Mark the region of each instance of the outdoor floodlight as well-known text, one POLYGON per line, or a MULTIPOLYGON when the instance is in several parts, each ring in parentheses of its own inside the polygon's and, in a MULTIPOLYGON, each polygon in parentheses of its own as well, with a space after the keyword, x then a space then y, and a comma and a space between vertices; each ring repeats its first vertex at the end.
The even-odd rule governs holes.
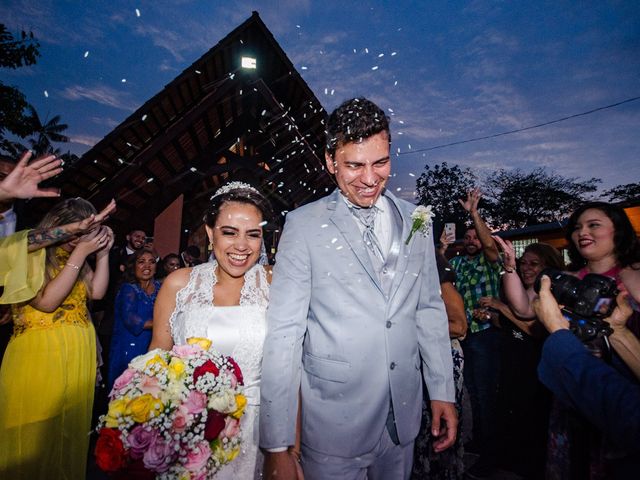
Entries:
POLYGON ((245 69, 256 69, 257 67, 256 58, 243 56, 241 59, 241 67, 245 69))

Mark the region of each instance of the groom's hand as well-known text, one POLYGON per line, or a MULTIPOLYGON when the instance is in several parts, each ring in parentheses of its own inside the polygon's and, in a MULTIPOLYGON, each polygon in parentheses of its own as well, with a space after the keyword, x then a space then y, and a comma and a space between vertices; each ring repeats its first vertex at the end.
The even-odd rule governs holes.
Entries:
POLYGON ((283 451, 281 452, 265 452, 264 471, 263 473, 265 480, 295 480, 300 478, 299 471, 300 467, 294 456, 288 451, 283 451))
POLYGON ((431 433, 436 439, 433 444, 433 448, 436 453, 443 451, 450 447, 454 444, 456 438, 458 421, 454 403, 434 400, 431 401, 432 419, 431 433))

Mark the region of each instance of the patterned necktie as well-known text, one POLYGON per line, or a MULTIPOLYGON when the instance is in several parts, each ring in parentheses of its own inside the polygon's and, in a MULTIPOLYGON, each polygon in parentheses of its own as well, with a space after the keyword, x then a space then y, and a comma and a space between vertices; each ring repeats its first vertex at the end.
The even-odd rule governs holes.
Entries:
POLYGON ((374 231, 374 225, 376 216, 380 210, 376 205, 369 208, 363 208, 352 206, 351 210, 353 214, 364 226, 363 236, 363 240, 365 244, 373 253, 380 260, 384 261, 384 255, 379 241, 374 231))

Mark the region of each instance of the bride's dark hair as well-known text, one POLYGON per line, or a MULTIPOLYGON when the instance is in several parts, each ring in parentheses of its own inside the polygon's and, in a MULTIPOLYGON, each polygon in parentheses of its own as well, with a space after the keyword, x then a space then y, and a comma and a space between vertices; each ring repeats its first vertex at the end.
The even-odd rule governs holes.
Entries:
POLYGON ((263 221, 269 221, 273 215, 273 211, 269 202, 259 191, 252 187, 248 187, 234 188, 224 193, 214 196, 209 207, 205 213, 203 220, 206 225, 213 228, 217 220, 221 206, 225 203, 230 202, 237 202, 252 205, 258 209, 261 213, 263 221))

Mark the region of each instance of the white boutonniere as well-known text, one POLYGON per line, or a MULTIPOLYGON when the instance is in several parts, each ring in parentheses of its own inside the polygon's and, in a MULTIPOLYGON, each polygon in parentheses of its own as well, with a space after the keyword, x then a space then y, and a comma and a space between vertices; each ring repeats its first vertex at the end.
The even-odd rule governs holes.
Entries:
POLYGON ((409 235, 405 242, 407 246, 415 232, 420 231, 425 237, 428 236, 434 214, 431 205, 424 206, 420 205, 412 212, 411 217, 413 221, 411 230, 409 235))

